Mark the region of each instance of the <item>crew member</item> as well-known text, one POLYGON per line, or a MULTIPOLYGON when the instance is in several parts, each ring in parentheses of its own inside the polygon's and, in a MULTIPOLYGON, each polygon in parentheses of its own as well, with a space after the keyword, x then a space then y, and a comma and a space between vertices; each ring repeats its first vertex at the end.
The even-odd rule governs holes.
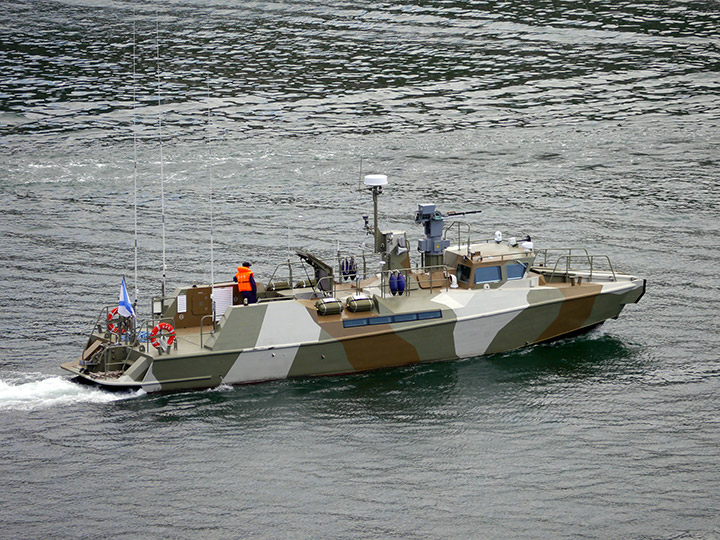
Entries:
POLYGON ((244 303, 250 304, 257 302, 257 288, 253 273, 250 269, 251 264, 248 262, 244 262, 241 266, 237 267, 237 272, 233 279, 237 283, 238 290, 244 303))

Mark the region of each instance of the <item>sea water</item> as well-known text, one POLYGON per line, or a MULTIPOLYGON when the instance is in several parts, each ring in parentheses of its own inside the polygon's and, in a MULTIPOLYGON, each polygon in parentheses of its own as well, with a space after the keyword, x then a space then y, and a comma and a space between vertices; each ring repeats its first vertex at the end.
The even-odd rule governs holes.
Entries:
POLYGON ((175 1, 157 3, 81 1, 0 3, 0 454, 0 538, 405 538, 570 538, 707 539, 720 537, 719 242, 720 12, 716 3, 695 1, 589 2, 273 2, 175 1), (417 203, 436 203, 441 211, 483 210, 471 219, 478 237, 531 235, 536 247, 583 246, 610 256, 616 269, 648 278, 648 290, 641 302, 587 335, 500 355, 347 376, 295 380, 178 394, 112 393, 71 383, 58 365, 78 356, 102 306, 115 304, 123 274, 144 315, 161 286, 163 251, 161 219, 165 205, 167 286, 232 278, 236 264, 248 258, 261 282, 298 247, 332 261, 338 248, 355 254, 372 248, 360 217, 371 212, 371 198, 357 186, 362 173, 387 173, 390 182, 380 201, 382 228, 407 231, 413 245, 422 232, 412 223, 417 203), (134 275, 135 179, 137 183, 138 270, 134 275))

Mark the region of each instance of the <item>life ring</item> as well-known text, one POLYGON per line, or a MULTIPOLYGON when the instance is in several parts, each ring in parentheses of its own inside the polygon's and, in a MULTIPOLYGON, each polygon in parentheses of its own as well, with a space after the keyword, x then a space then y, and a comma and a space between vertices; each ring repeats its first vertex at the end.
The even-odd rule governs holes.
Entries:
POLYGON ((160 338, 163 337, 167 338, 167 346, 172 345, 175 339, 175 332, 174 327, 170 324, 165 322, 161 322, 155 326, 151 332, 150 335, 151 344, 156 348, 160 348, 161 346, 160 338), (161 333, 162 330, 167 331, 166 335, 161 333))
MULTIPOLYGON (((114 333, 118 333, 118 326, 113 322, 119 321, 120 317, 117 306, 108 312, 108 320, 107 327, 109 332, 114 333)), ((122 328, 120 332, 124 333, 126 332, 126 328, 122 328)))

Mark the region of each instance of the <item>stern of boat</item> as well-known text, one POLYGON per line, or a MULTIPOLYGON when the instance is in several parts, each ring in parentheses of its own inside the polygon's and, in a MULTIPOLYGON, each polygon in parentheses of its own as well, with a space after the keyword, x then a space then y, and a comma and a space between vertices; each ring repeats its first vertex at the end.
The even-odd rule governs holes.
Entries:
POLYGON ((99 334, 93 333, 80 357, 75 360, 61 364, 61 368, 76 376, 82 382, 89 383, 113 389, 138 389, 142 387, 141 381, 152 362, 152 357, 141 350, 140 344, 112 333, 99 334))

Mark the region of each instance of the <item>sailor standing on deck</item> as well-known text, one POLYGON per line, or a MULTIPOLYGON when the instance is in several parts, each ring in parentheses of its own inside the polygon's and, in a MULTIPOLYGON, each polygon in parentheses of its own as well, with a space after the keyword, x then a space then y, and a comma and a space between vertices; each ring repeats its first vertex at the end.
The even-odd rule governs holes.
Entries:
POLYGON ((233 279, 238 285, 238 289, 244 304, 257 303, 257 288, 253 273, 250 269, 251 264, 248 262, 243 262, 242 266, 237 267, 237 272, 233 279))

